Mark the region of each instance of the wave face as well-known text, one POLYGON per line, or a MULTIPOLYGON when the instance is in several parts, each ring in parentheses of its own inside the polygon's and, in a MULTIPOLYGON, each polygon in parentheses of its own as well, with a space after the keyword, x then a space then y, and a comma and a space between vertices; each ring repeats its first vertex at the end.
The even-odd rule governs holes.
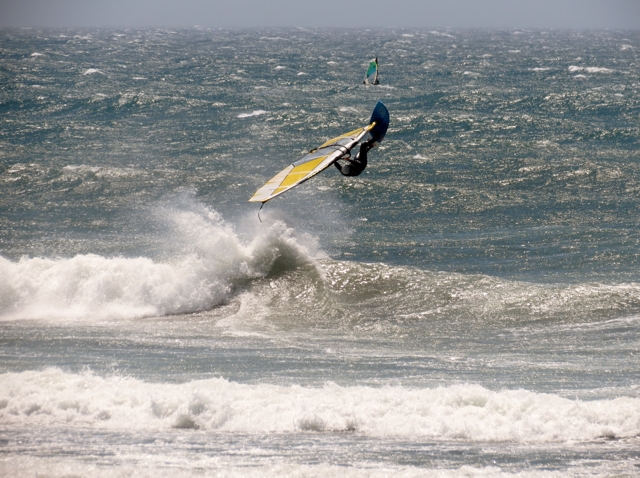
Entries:
POLYGON ((96 254, 79 254, 69 258, 23 257, 15 261, 0 257, 0 318, 4 321, 22 319, 83 320, 127 319, 192 313, 211 309, 234 300, 251 296, 262 303, 268 296, 270 304, 263 307, 273 309, 280 318, 290 316, 292 328, 301 323, 351 328, 427 322, 433 326, 454 316, 460 321, 480 324, 546 321, 563 321, 570 324, 597 322, 610 318, 613 310, 620 320, 630 320, 640 308, 640 285, 634 282, 608 283, 595 282, 547 284, 474 274, 429 271, 417 268, 376 263, 333 261, 319 248, 317 236, 295 230, 288 218, 280 219, 277 212, 263 225, 251 214, 233 223, 225 221, 218 212, 201 204, 188 193, 145 212, 146 240, 153 244, 153 252, 146 257, 105 256, 96 254))

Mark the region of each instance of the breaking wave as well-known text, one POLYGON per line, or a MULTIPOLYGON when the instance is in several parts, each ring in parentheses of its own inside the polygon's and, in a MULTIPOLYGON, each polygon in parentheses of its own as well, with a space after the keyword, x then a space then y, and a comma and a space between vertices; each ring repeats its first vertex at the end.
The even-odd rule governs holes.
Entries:
POLYGON ((395 386, 377 388, 362 386, 345 387, 330 383, 321 388, 233 383, 221 378, 193 381, 181 384, 155 383, 115 376, 104 378, 91 373, 71 374, 51 367, 47 370, 0 374, 0 424, 4 426, 89 426, 113 430, 199 429, 235 433, 351 432, 374 437, 420 437, 438 440, 488 441, 534 443, 605 438, 632 438, 640 435, 640 399, 627 397, 589 401, 573 400, 553 395, 520 390, 493 391, 473 384, 417 389, 395 386))
POLYGON ((180 251, 164 262, 146 257, 105 257, 93 254, 78 255, 70 258, 57 258, 25 257, 16 262, 0 257, 0 319, 7 320, 34 318, 46 319, 117 318, 133 318, 185 313, 209 309, 227 300, 235 288, 248 281, 267 276, 274 270, 287 270, 312 261, 313 244, 304 245, 295 236, 293 230, 280 220, 241 236, 231 225, 225 222, 216 211, 200 210, 174 210, 162 211, 173 246, 180 251))

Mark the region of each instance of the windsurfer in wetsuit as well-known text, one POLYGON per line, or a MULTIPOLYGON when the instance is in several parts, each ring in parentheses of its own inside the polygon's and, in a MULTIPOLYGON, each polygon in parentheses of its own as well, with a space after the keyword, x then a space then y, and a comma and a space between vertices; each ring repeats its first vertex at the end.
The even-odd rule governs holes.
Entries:
POLYGON ((367 153, 373 146, 371 142, 363 142, 359 152, 354 159, 346 158, 344 157, 339 159, 345 161, 345 164, 341 164, 337 161, 333 163, 342 174, 346 176, 357 176, 367 167, 367 153))

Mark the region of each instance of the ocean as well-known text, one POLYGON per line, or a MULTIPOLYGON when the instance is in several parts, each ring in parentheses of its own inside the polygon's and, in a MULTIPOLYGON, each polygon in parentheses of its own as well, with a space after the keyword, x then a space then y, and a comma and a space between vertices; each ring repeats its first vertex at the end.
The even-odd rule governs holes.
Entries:
POLYGON ((640 462, 640 31, 337 29, 192 29, 184 30, 0 29, 0 475, 9 477, 286 476, 294 477, 471 476, 638 476, 640 462), (365 125, 378 99, 388 107, 391 119, 385 142, 369 153, 369 167, 359 177, 343 177, 333 167, 260 208, 247 200, 273 175, 328 139, 365 125), (361 84, 370 58, 379 57, 380 86, 361 84))

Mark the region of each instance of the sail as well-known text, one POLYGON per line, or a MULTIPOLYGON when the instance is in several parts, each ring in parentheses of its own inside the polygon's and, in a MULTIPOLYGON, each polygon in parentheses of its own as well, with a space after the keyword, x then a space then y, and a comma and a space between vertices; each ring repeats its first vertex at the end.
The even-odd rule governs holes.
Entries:
POLYGON ((328 167, 347 153, 359 142, 365 138, 372 143, 373 147, 377 146, 385 136, 389 123, 389 112, 383 103, 378 101, 372 113, 368 126, 362 127, 331 139, 309 153, 283 170, 258 189, 249 201, 264 203, 277 196, 289 190, 316 175, 328 167))
POLYGON ((265 202, 283 193, 309 179, 324 170, 350 150, 375 126, 375 122, 369 125, 341 135, 326 142, 299 160, 295 162, 276 175, 257 191, 249 201, 254 202, 265 202))
POLYGON ((368 84, 374 84, 374 85, 378 84, 378 61, 376 57, 370 61, 363 83, 368 84))

